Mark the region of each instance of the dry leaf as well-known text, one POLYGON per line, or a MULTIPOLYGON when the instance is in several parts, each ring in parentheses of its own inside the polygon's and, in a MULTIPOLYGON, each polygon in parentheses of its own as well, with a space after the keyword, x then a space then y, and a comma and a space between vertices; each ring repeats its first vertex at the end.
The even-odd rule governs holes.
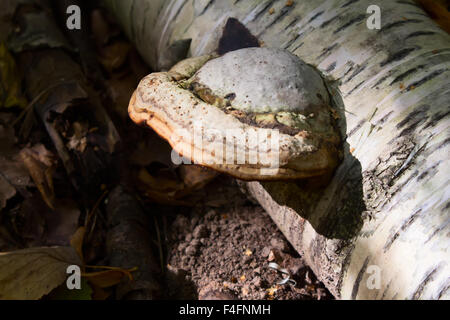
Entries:
POLYGON ((83 253, 82 249, 84 236, 86 231, 86 228, 83 226, 78 228, 72 237, 70 241, 70 245, 74 248, 78 255, 81 261, 84 262, 83 253))
POLYGON ((127 58, 128 54, 130 50, 130 43, 123 41, 115 41, 115 42, 100 49, 100 61, 104 68, 110 73, 119 68, 124 64, 127 58))
POLYGON ((80 265, 81 263, 74 249, 70 247, 41 247, 25 249, 11 252, 0 253, 0 299, 36 300, 47 294, 66 280, 67 276, 66 270, 69 265, 80 265))
POLYGON ((107 288, 116 285, 121 282, 124 277, 128 277, 131 281, 133 279, 131 273, 138 268, 128 269, 129 270, 116 267, 93 266, 90 268, 98 268, 109 269, 96 272, 92 272, 82 273, 82 276, 90 282, 94 286, 101 288, 107 288))
POLYGON ((68 198, 64 199, 56 199, 55 204, 55 211, 46 210, 44 214, 46 223, 46 245, 50 245, 69 246, 71 236, 76 232, 80 215, 80 211, 76 203, 73 199, 68 198))
POLYGON ((197 165, 181 165, 179 168, 180 175, 184 182, 187 187, 193 189, 197 190, 203 187, 216 177, 218 174, 217 172, 211 169, 197 165))
POLYGON ((0 43, 0 108, 4 107, 5 108, 16 106, 23 108, 28 104, 21 93, 21 87, 20 85, 21 81, 14 59, 8 51, 3 43, 0 43))
POLYGON ((52 174, 56 160, 52 153, 45 148, 41 143, 31 148, 24 148, 20 153, 20 157, 41 194, 43 199, 50 208, 54 209, 54 195, 52 174))
POLYGON ((16 191, 14 187, 5 179, 4 179, 2 175, 0 175, 0 210, 4 208, 6 205, 7 200, 13 197, 16 193, 16 191))

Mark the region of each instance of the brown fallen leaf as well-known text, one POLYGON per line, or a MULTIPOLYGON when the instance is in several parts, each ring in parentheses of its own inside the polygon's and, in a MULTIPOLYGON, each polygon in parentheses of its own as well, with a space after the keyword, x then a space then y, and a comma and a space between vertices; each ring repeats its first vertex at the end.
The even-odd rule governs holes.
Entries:
POLYGON ((107 81, 107 87, 108 93, 113 103, 112 108, 116 114, 120 115, 120 118, 124 120, 128 118, 128 113, 127 109, 129 100, 133 92, 137 85, 135 77, 131 72, 121 77, 113 77, 107 81))
POLYGON ((54 209, 54 202, 55 198, 53 186, 52 172, 53 172, 56 161, 55 156, 41 144, 38 144, 31 148, 25 148, 21 150, 20 157, 37 187, 43 199, 50 208, 54 209))
POLYGON ((72 247, 39 247, 35 248, 24 249, 11 252, 0 253, 0 299, 34 300, 38 299, 47 294, 66 280, 67 276, 67 267, 70 265, 81 265, 78 255, 72 247))
POLYGON ((180 165, 179 170, 180 175, 184 182, 187 187, 192 189, 197 190, 203 187, 219 175, 217 172, 208 168, 197 165, 180 165))
POLYGON ((77 229, 80 215, 80 211, 77 204, 73 199, 67 198, 63 199, 56 199, 55 204, 55 210, 46 210, 44 214, 46 225, 46 245, 56 245, 65 246, 70 244, 70 239, 71 237, 77 229))
POLYGON ((126 60, 131 47, 129 43, 124 41, 116 41, 111 44, 100 48, 100 55, 99 59, 104 68, 110 73, 119 68, 124 64, 126 60))
POLYGON ((0 173, 0 210, 2 209, 6 206, 6 202, 16 194, 16 190, 0 173))
POLYGON ((112 26, 110 24, 107 20, 103 12, 99 9, 94 9, 91 14, 91 29, 96 43, 98 47, 100 47, 108 43, 110 39, 119 34, 119 29, 112 26))
POLYGON ((19 76, 20 74, 17 69, 16 64, 12 56, 7 49, 4 43, 0 43, 0 108, 9 108, 15 106, 23 108, 28 104, 24 98, 21 93, 21 80, 19 76))
POLYGON ((14 115, 12 113, 0 112, 0 209, 5 207, 7 201, 19 192, 22 196, 26 197, 27 195, 26 187, 33 185, 30 178, 27 170, 20 160, 18 153, 20 150, 15 145, 17 141, 15 134, 14 129, 11 125, 14 119, 14 115))
POLYGON ((83 263, 84 265, 84 258, 82 249, 84 237, 86 230, 85 226, 80 226, 73 235, 70 241, 70 244, 75 250, 83 263))
POLYGON ((107 269, 102 271, 92 272, 83 272, 82 276, 90 282, 93 285, 100 288, 107 288, 116 285, 121 282, 124 277, 128 277, 129 280, 133 280, 131 273, 132 272, 137 270, 137 268, 128 269, 124 269, 116 267, 100 266, 91 266, 88 268, 107 269))

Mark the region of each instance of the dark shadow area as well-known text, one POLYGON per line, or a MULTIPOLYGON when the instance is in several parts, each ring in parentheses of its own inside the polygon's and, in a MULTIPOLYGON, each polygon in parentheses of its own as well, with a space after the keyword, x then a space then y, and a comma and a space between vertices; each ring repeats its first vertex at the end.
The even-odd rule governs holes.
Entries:
POLYGON ((309 221, 317 233, 329 238, 347 240, 355 236, 364 224, 362 214, 365 209, 363 197, 362 174, 361 165, 357 158, 352 155, 348 144, 345 140, 347 128, 345 114, 344 104, 336 82, 325 79, 330 94, 333 98, 333 105, 339 116, 337 122, 343 142, 343 160, 331 177, 323 177, 291 182, 263 182, 262 184, 272 197, 279 205, 288 207, 294 210, 303 218, 309 221))

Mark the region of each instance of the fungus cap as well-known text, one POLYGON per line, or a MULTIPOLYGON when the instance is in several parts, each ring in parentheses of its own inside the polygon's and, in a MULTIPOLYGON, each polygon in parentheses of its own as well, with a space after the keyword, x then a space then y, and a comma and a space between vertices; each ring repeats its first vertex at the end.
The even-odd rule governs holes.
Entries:
POLYGON ((179 63, 167 72, 153 73, 142 79, 129 104, 129 114, 133 121, 149 126, 170 143, 176 152, 194 162, 245 180, 278 180, 299 179, 326 174, 335 168, 339 159, 340 138, 331 114, 328 92, 320 75, 316 70, 288 52, 279 49, 257 48, 245 48, 216 57, 212 55, 187 59, 179 63))

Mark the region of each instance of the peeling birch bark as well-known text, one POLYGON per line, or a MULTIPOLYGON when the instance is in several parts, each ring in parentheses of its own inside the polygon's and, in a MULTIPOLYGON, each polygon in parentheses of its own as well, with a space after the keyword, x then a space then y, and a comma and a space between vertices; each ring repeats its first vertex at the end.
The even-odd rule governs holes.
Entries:
POLYGON ((246 184, 248 190, 267 211, 296 249, 302 254, 316 274, 336 297, 346 299, 450 299, 449 208, 449 160, 450 36, 436 25, 412 0, 378 2, 381 9, 381 30, 368 30, 366 9, 374 1, 360 0, 295 1, 291 7, 283 0, 172 1, 152 0, 106 0, 147 62, 157 69, 167 64, 166 57, 173 55, 174 42, 190 40, 189 56, 205 55, 216 49, 227 18, 235 17, 267 46, 287 49, 318 69, 335 82, 335 97, 343 108, 344 116, 340 119, 343 136, 347 136, 345 158, 327 187, 311 187, 309 183, 251 182, 246 184), (377 270, 381 272, 379 289, 373 278, 377 270))

